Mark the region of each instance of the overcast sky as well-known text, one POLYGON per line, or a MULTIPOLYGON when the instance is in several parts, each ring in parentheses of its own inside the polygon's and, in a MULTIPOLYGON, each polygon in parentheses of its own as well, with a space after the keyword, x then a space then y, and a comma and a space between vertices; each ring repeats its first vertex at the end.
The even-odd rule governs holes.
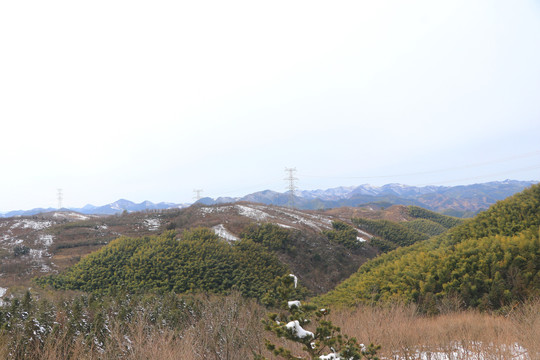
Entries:
POLYGON ((296 167, 299 189, 312 189, 369 183, 375 185, 397 182, 412 185, 455 185, 507 179, 540 180, 540 0, 362 1, 203 1, 31 0, 27 1, 0 1, 0 104, 1 136, 0 211, 56 206, 56 189, 63 188, 65 206, 102 205, 124 197, 133 201, 193 202, 193 189, 203 189, 204 196, 235 196, 266 189, 285 191, 285 167, 296 167))

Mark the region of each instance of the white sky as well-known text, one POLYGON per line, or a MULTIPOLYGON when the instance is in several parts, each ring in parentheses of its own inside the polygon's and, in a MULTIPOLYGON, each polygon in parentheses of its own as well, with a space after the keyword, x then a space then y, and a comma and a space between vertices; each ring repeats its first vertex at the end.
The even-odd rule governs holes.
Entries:
POLYGON ((453 185, 507 179, 540 180, 540 4, 539 0, 365 1, 138 1, 96 0, 0 1, 0 100, 1 142, 0 211, 56 206, 56 188, 64 189, 64 206, 102 205, 118 199, 191 202, 196 188, 204 189, 203 196, 235 196, 266 189, 285 191, 285 167, 297 167, 298 188, 311 189, 368 183, 379 185, 389 183, 453 185))

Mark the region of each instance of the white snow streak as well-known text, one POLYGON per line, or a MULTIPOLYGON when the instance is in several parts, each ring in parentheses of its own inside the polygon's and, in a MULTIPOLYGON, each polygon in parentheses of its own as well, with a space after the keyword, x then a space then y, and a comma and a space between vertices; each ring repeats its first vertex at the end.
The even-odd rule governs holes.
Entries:
POLYGON ((90 217, 74 212, 65 213, 63 212, 55 212, 53 215, 53 217, 58 218, 68 218, 74 220, 86 220, 90 219, 90 217))
POLYGON ((50 221, 37 221, 26 219, 22 220, 14 223, 11 227, 11 229, 18 228, 18 227, 25 228, 30 228, 36 230, 42 230, 47 228, 53 225, 54 224, 50 221))
POLYGON ((312 332, 306 330, 301 327, 298 320, 294 320, 285 325, 286 328, 292 330, 293 334, 300 338, 304 338, 308 336, 312 338, 315 336, 312 332))
POLYGON ((238 210, 240 215, 243 216, 250 218, 257 221, 263 221, 271 217, 269 214, 260 210, 246 206, 242 205, 235 205, 238 210))
POLYGON ((160 220, 156 218, 151 218, 153 219, 145 219, 144 222, 147 229, 151 231, 155 231, 159 230, 160 224, 161 226, 161 222, 160 220))
POLYGON ((318 358, 321 360, 341 360, 341 357, 336 353, 331 353, 327 355, 322 355, 318 358))
POLYGON ((293 219, 295 223, 298 223, 306 225, 318 231, 321 231, 321 227, 324 228, 331 228, 331 220, 321 216, 312 215, 288 209, 287 210, 283 209, 276 209, 274 210, 285 215, 293 219))
POLYGON ((370 234, 359 229, 357 229, 358 233, 360 233, 360 234, 365 236, 369 239, 373 238, 374 237, 370 234))
POLYGON ((45 235, 41 234, 43 235, 39 235, 39 242, 40 242, 46 247, 48 247, 52 245, 53 241, 53 235, 45 235))
POLYGON ((298 307, 299 309, 301 306, 301 302, 298 300, 294 300, 292 301, 288 301, 288 307, 291 308, 294 306, 298 307))
MULTIPOLYGON (((472 350, 463 348, 463 346, 456 344, 452 350, 444 351, 417 351, 412 358, 423 360, 452 360, 456 359, 479 360, 487 360, 492 358, 492 355, 482 352, 481 349, 476 349, 472 350)), ((508 353, 509 359, 516 360, 529 360, 533 359, 529 355, 527 350, 516 343, 508 349, 508 353)), ((409 358, 403 357, 398 354, 392 356, 392 360, 405 360, 409 358)), ((477 344, 480 348, 482 344, 477 344)))
POLYGON ((232 206, 214 206, 210 207, 201 207, 199 210, 203 217, 207 214, 220 213, 226 212, 227 211, 233 208, 232 206))
POLYGON ((240 240, 235 235, 231 233, 225 228, 223 224, 220 224, 213 227, 212 228, 216 235, 230 242, 236 241, 240 240))
POLYGON ((5 294, 7 292, 7 288, 0 287, 0 306, 4 305, 3 304, 3 302, 2 298, 5 294))
POLYGON ((294 274, 290 274, 288 275, 294 279, 294 287, 297 288, 297 284, 298 280, 297 276, 294 275, 294 274))

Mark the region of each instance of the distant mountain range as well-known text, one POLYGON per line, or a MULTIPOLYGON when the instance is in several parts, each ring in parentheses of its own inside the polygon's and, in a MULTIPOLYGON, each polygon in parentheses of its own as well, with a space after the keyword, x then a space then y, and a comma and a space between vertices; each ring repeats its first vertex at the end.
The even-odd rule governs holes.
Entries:
POLYGON ((101 206, 96 206, 89 204, 81 208, 64 208, 60 209, 54 208, 37 208, 29 210, 18 210, 0 214, 0 217, 29 216, 35 215, 40 213, 44 213, 56 211, 74 211, 82 214, 91 215, 112 215, 124 212, 125 211, 130 212, 134 212, 152 210, 160 210, 186 207, 190 205, 186 204, 178 204, 163 202, 157 203, 157 204, 150 201, 144 201, 140 203, 135 203, 131 201, 123 199, 121 199, 112 203, 101 206))
MULTIPOLYGON (((270 190, 257 192, 240 197, 201 198, 197 203, 208 205, 237 202, 241 201, 281 206, 290 205, 291 201, 296 208, 310 210, 350 206, 355 207, 359 206, 386 207, 393 205, 417 205, 435 211, 450 215, 463 217, 472 216, 500 200, 519 192, 537 182, 533 181, 506 180, 469 185, 451 186, 425 186, 421 187, 398 184, 389 184, 382 186, 365 185, 346 187, 339 187, 323 190, 305 190, 296 192, 292 198, 289 193, 281 193, 270 190)), ((121 199, 113 203, 101 206, 87 205, 81 208, 62 209, 86 214, 113 215, 124 211, 131 212, 154 210, 160 210, 185 207, 190 205, 164 202, 158 203, 147 201, 138 204, 125 199, 121 199)), ((5 213, 0 213, 0 217, 27 216, 59 210, 52 208, 35 208, 37 209, 12 211, 5 213)))
POLYGON ((261 203, 282 206, 290 205, 291 201, 296 208, 312 210, 348 206, 355 207, 359 206, 386 207, 393 205, 416 205, 449 215, 461 217, 470 217, 494 204, 538 182, 536 181, 528 181, 506 180, 478 184, 454 186, 425 186, 421 187, 398 184, 388 184, 380 187, 366 184, 358 186, 333 188, 324 190, 306 190, 296 192, 291 199, 290 193, 281 193, 269 190, 253 193, 240 198, 203 198, 197 202, 207 205, 241 201, 261 203))

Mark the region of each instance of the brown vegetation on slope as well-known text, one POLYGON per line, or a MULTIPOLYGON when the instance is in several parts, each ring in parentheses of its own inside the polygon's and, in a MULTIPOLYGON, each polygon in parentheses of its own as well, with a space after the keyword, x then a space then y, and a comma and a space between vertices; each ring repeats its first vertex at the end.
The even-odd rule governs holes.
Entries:
MULTIPOLYGON (((404 360, 421 358, 421 354, 449 358, 511 359, 521 355, 520 359, 540 359, 540 299, 519 306, 506 315, 501 315, 459 310, 454 307, 458 304, 447 304, 444 314, 432 317, 420 315, 414 307, 395 304, 387 307, 375 307, 363 306, 330 314, 330 320, 342 328, 342 333, 355 337, 365 344, 372 342, 382 345, 379 355, 380 359, 404 360)), ((300 350, 284 340, 275 338, 271 333, 264 331, 260 321, 268 310, 252 300, 247 300, 236 294, 225 297, 211 296, 198 296, 201 306, 199 312, 189 314, 178 328, 172 329, 152 323, 152 313, 138 312, 127 326, 120 326, 120 322, 111 324, 109 336, 104 347, 99 347, 85 341, 83 335, 74 343, 68 341, 68 335, 47 338, 43 347, 34 349, 24 359, 54 360, 65 359, 95 360, 122 359, 129 360, 150 359, 161 360, 178 359, 189 360, 212 359, 250 359, 255 354, 262 354, 270 359, 275 359, 264 347, 264 339, 268 338, 279 346, 300 350)), ((14 350, 10 345, 24 340, 12 338, 10 333, 0 333, 0 359, 18 359, 10 355, 14 350)), ((62 317, 57 319, 62 326, 62 317)), ((306 330, 313 330, 307 325, 306 330)))

